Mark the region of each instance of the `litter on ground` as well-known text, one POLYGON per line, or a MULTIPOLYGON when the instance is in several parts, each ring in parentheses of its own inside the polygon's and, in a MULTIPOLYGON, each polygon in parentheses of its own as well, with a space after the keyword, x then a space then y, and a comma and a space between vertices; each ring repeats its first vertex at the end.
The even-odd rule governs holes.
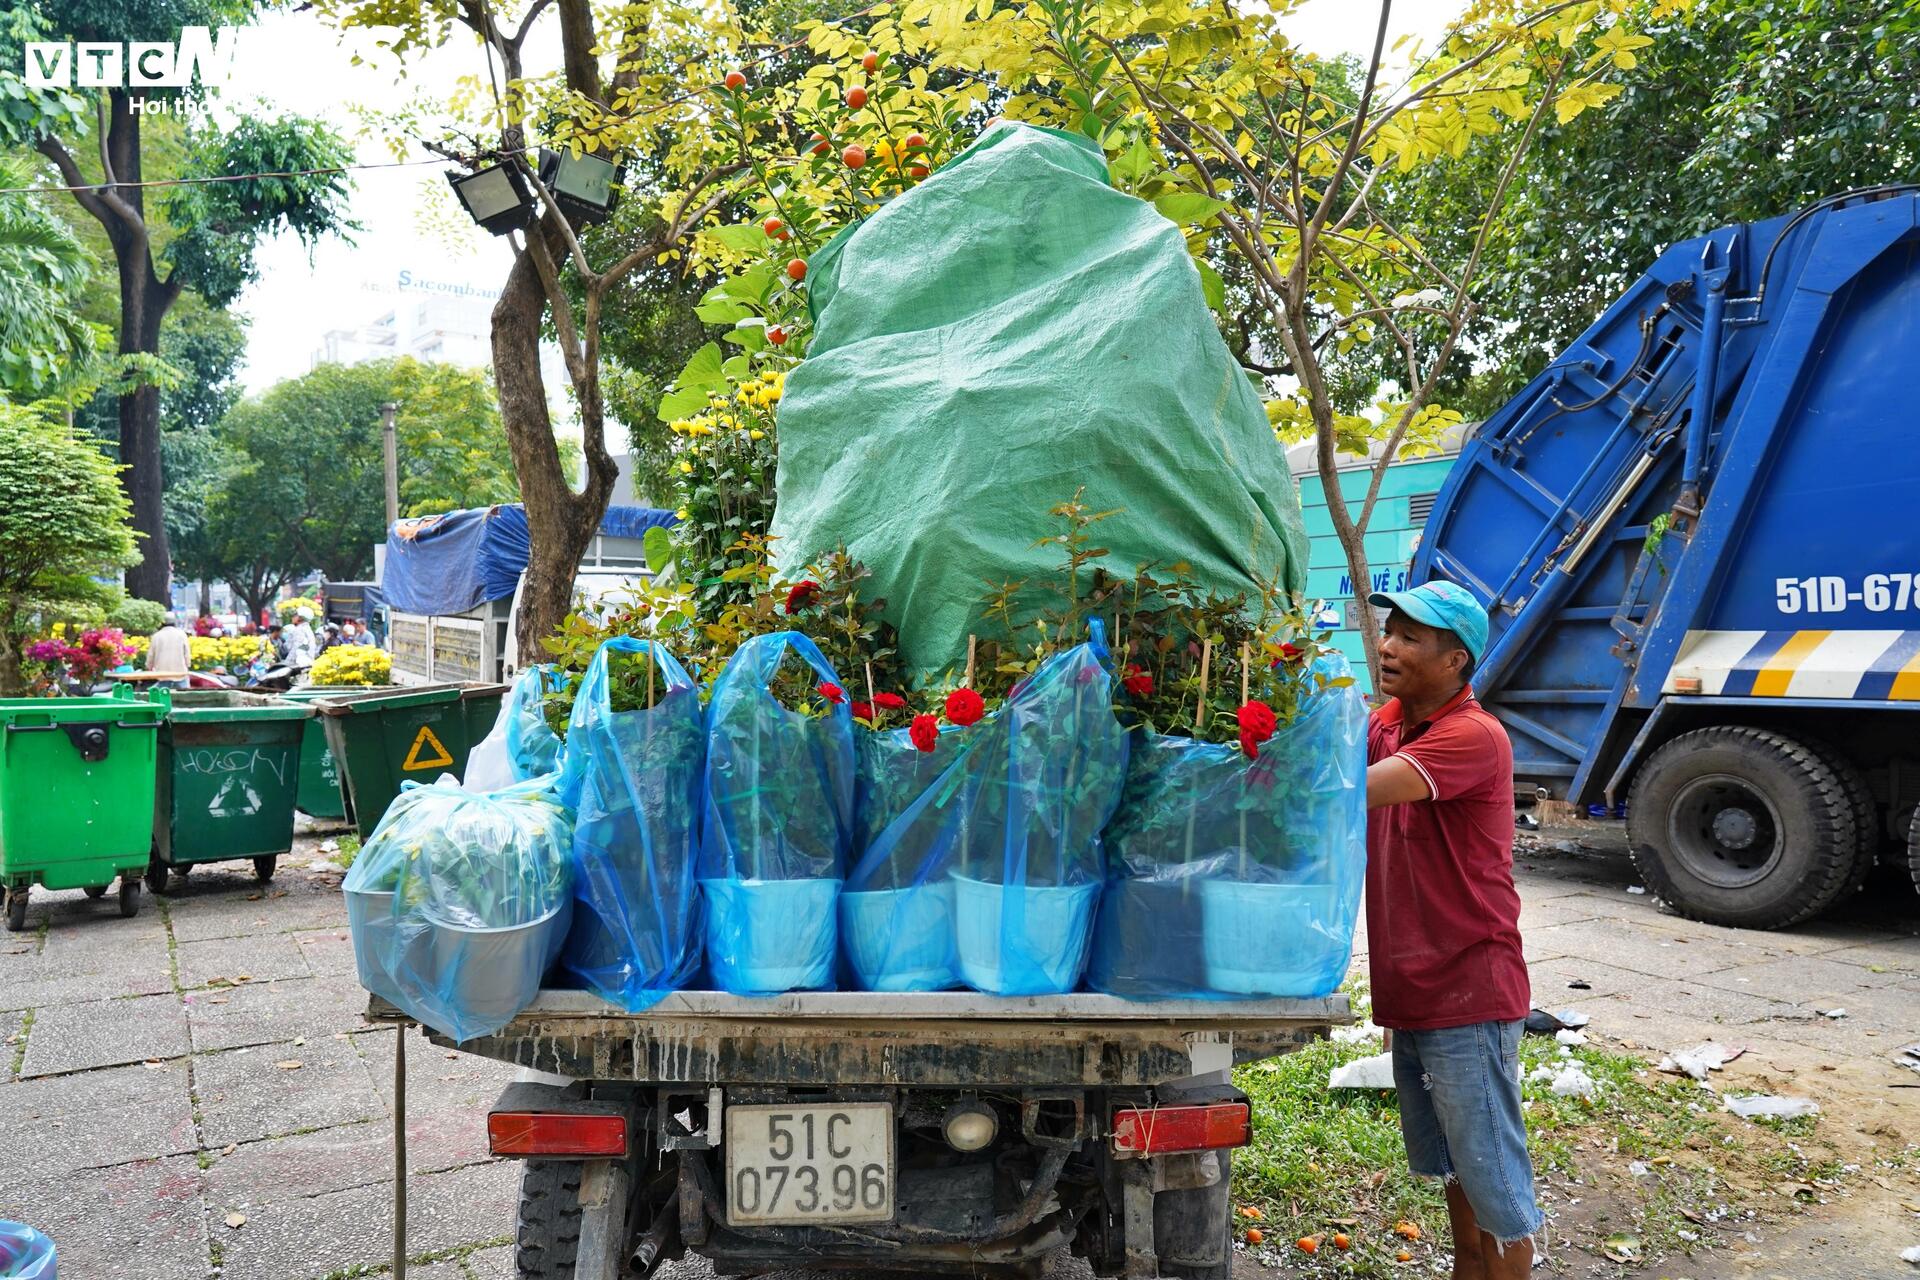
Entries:
POLYGON ((1726 1108, 1741 1117, 1751 1119, 1790 1119, 1819 1114, 1819 1105, 1809 1099, 1764 1095, 1749 1095, 1741 1097, 1728 1097, 1725 1102, 1726 1108))

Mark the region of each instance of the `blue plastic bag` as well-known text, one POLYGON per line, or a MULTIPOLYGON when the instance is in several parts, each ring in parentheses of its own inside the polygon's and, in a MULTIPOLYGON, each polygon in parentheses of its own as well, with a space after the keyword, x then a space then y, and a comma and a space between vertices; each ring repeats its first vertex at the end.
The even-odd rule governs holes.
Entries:
MULTIPOLYGON (((1166 735, 1138 734, 1121 807, 1106 834, 1111 873, 1097 927, 1088 983, 1099 991, 1135 998, 1319 997, 1334 991, 1346 973, 1365 867, 1365 704, 1356 688, 1327 688, 1309 696, 1299 717, 1260 745, 1258 759, 1248 760, 1237 746, 1166 735)), ((1332 654, 1315 669, 1331 679, 1348 674, 1344 659, 1332 654)))
POLYGON ((692 980, 699 963, 698 900, 695 881, 699 803, 705 735, 697 688, 675 657, 652 641, 620 636, 601 645, 576 692, 567 734, 561 796, 575 811, 572 848, 574 912, 561 963, 570 976, 606 999, 636 1013, 692 980), (648 706, 615 712, 610 695, 614 681, 636 681, 634 700, 648 706))
POLYGON ((831 986, 837 944, 836 905, 851 838, 855 765, 850 708, 844 696, 819 717, 783 707, 769 689, 784 659, 804 661, 820 684, 840 685, 840 679, 812 641, 797 633, 781 632, 751 638, 737 649, 714 685, 707 716, 707 751, 703 769, 700 880, 704 900, 705 948, 709 974, 720 989, 747 995, 831 986))
POLYGON ((384 940, 386 973, 395 991, 393 1002, 414 1018, 461 1041, 496 1031, 532 1000, 567 936, 572 907, 571 873, 572 820, 556 795, 551 775, 486 795, 471 794, 447 779, 415 792, 401 817, 384 820, 375 840, 400 846, 400 869, 391 904, 390 931, 384 940))
POLYGON ((1103 627, 1095 621, 1088 642, 1050 658, 993 713, 973 726, 944 728, 931 760, 919 769, 935 773, 904 806, 901 801, 920 776, 901 763, 906 731, 879 734, 868 748, 867 839, 850 877, 842 911, 850 967, 864 987, 915 991, 962 983, 993 995, 1066 993, 1079 984, 1105 871, 1101 834, 1119 801, 1126 774, 1127 734, 1111 712, 1112 678, 1103 627))
POLYGON ((491 730, 470 752, 463 776, 463 785, 471 792, 486 793, 555 772, 560 766, 562 743, 544 717, 545 696, 564 687, 566 674, 556 665, 544 664, 526 668, 516 678, 491 730))
POLYGON ((0 1219, 0 1280, 56 1280, 56 1252, 54 1243, 49 1237, 32 1227, 0 1219))

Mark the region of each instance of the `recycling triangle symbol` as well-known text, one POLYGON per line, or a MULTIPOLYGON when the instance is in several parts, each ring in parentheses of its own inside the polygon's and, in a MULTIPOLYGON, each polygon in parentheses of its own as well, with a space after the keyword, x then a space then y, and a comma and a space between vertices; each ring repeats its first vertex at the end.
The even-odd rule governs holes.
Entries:
POLYGON ((228 778, 207 806, 211 815, 217 817, 248 816, 257 813, 262 805, 261 797, 248 782, 237 776, 228 778), (238 800, 239 807, 230 807, 230 800, 238 800), (238 797, 233 796, 237 786, 242 794, 238 797))

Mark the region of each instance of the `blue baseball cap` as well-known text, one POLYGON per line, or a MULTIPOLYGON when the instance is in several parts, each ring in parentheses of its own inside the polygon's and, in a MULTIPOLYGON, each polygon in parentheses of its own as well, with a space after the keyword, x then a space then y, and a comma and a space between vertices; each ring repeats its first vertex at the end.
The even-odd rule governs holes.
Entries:
POLYGON ((1396 610, 1418 623, 1454 632, 1464 644, 1476 664, 1481 660, 1487 644, 1489 621, 1486 611, 1466 589, 1450 581, 1432 581, 1408 591, 1390 593, 1378 592, 1368 595, 1369 603, 1374 606, 1396 610))

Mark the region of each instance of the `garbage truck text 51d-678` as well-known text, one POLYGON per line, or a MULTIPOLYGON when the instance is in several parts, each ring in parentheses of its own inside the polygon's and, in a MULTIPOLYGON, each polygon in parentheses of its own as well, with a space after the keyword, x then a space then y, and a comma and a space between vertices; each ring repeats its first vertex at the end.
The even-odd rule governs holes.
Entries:
POLYGON ((1576 802, 1627 800, 1634 860, 1650 887, 1688 917, 1762 929, 1802 922, 1857 891, 1880 858, 1899 859, 1920 876, 1914 816, 1920 790, 1920 424, 1920 188, 1904 185, 1847 193, 1768 221, 1728 227, 1672 247, 1521 394, 1485 422, 1448 477, 1413 563, 1413 578, 1458 581, 1489 606, 1493 635, 1474 685, 1513 737, 1517 779, 1576 802))

